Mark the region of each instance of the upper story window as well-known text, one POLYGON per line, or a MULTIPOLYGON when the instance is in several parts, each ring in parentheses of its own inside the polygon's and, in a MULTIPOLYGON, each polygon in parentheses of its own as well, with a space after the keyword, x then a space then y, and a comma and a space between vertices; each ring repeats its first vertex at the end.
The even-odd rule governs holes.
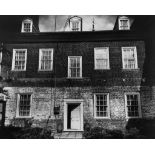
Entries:
POLYGON ((127 118, 134 118, 141 117, 141 112, 140 101, 140 97, 139 93, 127 93, 126 95, 125 93, 125 98, 126 110, 126 114, 127 118))
POLYGON ((72 21, 72 31, 79 31, 80 30, 79 23, 80 25, 79 21, 72 21))
POLYGON ((124 17, 120 17, 119 20, 119 30, 129 30, 130 28, 130 21, 128 17, 122 16, 124 17))
POLYGON ((95 118, 108 118, 110 117, 109 102, 109 94, 95 94, 94 97, 94 110, 95 118))
POLYGON ((25 71, 26 69, 27 54, 27 49, 13 49, 13 55, 12 66, 12 70, 17 71, 25 71))
POLYGON ((82 31, 82 18, 78 16, 72 16, 68 18, 65 24, 64 31, 82 31))
POLYGON ((82 76, 82 56, 69 56, 68 59, 68 77, 71 78, 81 78, 82 76))
POLYGON ((18 94, 17 97, 17 111, 16 116, 19 117, 30 117, 31 113, 31 109, 30 111, 31 105, 31 94, 18 94))
POLYGON ((137 69, 138 67, 137 56, 137 52, 136 47, 122 47, 122 57, 123 65, 123 69, 137 69))
POLYGON ((27 19, 23 21, 22 24, 22 32, 26 32, 27 33, 32 32, 32 27, 33 23, 32 20, 28 19, 27 19))
POLYGON ((39 49, 39 70, 42 71, 49 71, 53 70, 53 49, 39 49))
POLYGON ((109 48, 107 47, 98 47, 100 48, 95 48, 94 51, 95 67, 95 69, 101 70, 106 69, 110 69, 109 60, 109 48))

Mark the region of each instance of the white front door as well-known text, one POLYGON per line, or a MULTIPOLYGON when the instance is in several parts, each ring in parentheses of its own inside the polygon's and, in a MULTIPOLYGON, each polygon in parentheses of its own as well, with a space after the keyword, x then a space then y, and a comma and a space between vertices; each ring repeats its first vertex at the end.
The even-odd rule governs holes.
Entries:
POLYGON ((81 127, 80 126, 81 122, 79 121, 81 120, 80 117, 80 104, 74 104, 76 105, 72 106, 71 113, 70 112, 71 118, 71 129, 76 130, 80 130, 81 127))
POLYGON ((64 131, 83 131, 83 100, 77 99, 65 99, 64 102, 64 131))

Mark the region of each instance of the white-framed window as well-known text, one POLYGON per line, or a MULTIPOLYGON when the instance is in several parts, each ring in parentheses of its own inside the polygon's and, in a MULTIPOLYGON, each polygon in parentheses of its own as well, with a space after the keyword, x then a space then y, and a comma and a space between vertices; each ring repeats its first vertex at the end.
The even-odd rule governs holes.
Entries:
POLYGON ((24 93, 26 94, 17 94, 17 108, 16 117, 31 117, 31 106, 32 98, 32 94, 27 93, 29 94, 24 93))
POLYGON ((32 20, 28 19, 26 19, 22 21, 22 27, 21 32, 26 32, 27 33, 32 32, 32 27, 33 23, 32 20))
POLYGON ((130 21, 128 17, 122 16, 124 17, 120 17, 119 20, 119 30, 130 30, 130 21))
POLYGON ((94 57, 95 65, 95 69, 98 70, 110 69, 109 58, 109 47, 96 47, 98 48, 94 48, 94 57))
POLYGON ((39 49, 39 71, 49 71, 53 70, 53 50, 51 47, 50 49, 45 48, 43 49, 39 49))
POLYGON ((141 117, 141 113, 140 98, 140 94, 138 93, 125 93, 125 99, 126 113, 126 117, 129 118, 137 118, 141 117))
POLYGON ((25 71, 26 69, 27 55, 27 49, 13 49, 13 53, 12 66, 12 70, 15 71, 25 71))
POLYGON ((71 78, 81 78, 82 76, 82 56, 69 56, 68 59, 68 77, 71 78))
POLYGON ((79 31, 80 29, 80 23, 77 19, 77 21, 72 21, 72 31, 79 31))
POLYGON ((107 93, 98 93, 94 94, 94 114, 95 118, 100 118, 98 119, 103 118, 110 118, 110 114, 109 99, 109 94, 107 93))
POLYGON ((137 53, 136 47, 122 47, 122 55, 123 69, 138 69, 138 66, 137 53))

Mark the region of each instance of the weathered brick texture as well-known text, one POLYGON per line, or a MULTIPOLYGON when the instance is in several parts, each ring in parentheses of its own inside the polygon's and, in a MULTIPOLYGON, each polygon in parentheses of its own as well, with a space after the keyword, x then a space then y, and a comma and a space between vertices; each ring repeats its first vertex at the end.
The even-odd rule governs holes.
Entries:
POLYGON ((84 103, 84 114, 83 112, 84 119, 84 123, 86 122, 94 126, 100 126, 111 129, 124 129, 128 121, 126 118, 125 110, 125 106, 124 93, 129 92, 139 92, 141 96, 141 100, 142 114, 144 118, 149 118, 154 116, 154 110, 155 108, 154 99, 151 94, 155 92, 155 88, 144 87, 144 88, 134 86, 130 86, 126 87, 115 86, 115 87, 86 87, 83 88, 79 87, 69 87, 55 88, 57 89, 46 87, 42 88, 38 87, 8 87, 4 88, 9 92, 10 99, 7 100, 6 109, 6 125, 9 125, 12 119, 16 117, 17 95, 19 93, 28 93, 28 92, 32 93, 31 114, 34 120, 33 122, 33 126, 45 126, 49 116, 51 115, 48 126, 50 126, 56 130, 56 123, 58 119, 63 125, 64 109, 64 99, 83 99, 84 103), (110 119, 94 119, 94 93, 99 93, 97 92, 104 93, 109 93, 110 111, 110 119), (55 116, 53 111, 54 105, 60 105, 60 114, 57 116, 55 116))
MULTIPOLYGON (((44 79, 54 80, 54 77, 56 77, 57 85, 61 87, 62 85, 67 86, 79 86, 80 82, 82 87, 87 85, 92 86, 101 85, 101 83, 108 86, 113 86, 124 85, 129 86, 135 85, 137 86, 141 84, 141 79, 144 74, 142 73, 144 72, 143 68, 145 57, 145 48, 144 41, 120 41, 102 42, 104 41, 96 42, 73 42, 68 42, 54 43, 34 43, 10 44, 6 44, 6 50, 3 56, 7 58, 7 62, 4 60, 2 67, 3 71, 3 78, 7 78, 8 75, 12 79, 12 83, 15 87, 20 84, 21 88, 23 85, 32 86, 36 86, 36 80, 34 80, 29 84, 28 82, 35 78, 40 79, 44 79), (138 68, 140 69, 134 70, 122 70, 122 54, 121 47, 125 47, 128 46, 137 46, 138 68), (94 47, 109 47, 110 70, 94 70, 94 47), (78 80, 68 80, 67 78, 68 60, 68 56, 82 56, 82 75, 83 79, 79 82, 78 80), (48 72, 38 71, 39 61, 39 48, 54 48, 53 67, 53 71, 48 72), (27 50, 27 62, 26 71, 16 72, 11 70, 13 49, 17 49, 26 48, 27 50), (20 83, 15 81, 19 79, 26 78, 27 83, 20 83), (121 80, 125 78, 125 81, 121 80)), ((48 84, 54 85, 54 83, 50 81, 43 81, 48 84)), ((38 87, 41 82, 38 82, 38 87)))

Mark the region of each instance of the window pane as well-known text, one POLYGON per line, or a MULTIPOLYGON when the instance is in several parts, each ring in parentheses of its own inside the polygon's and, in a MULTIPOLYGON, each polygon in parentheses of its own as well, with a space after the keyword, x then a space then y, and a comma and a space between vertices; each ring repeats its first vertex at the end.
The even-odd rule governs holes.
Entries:
POLYGON ((29 116, 30 114, 30 99, 31 95, 27 94, 23 94, 25 95, 20 95, 19 108, 19 116, 29 116))
POLYGON ((120 28, 120 29, 124 30, 129 29, 129 20, 127 19, 124 19, 120 20, 120 26, 119 24, 120 28))
POLYGON ((96 65, 95 68, 98 69, 108 69, 109 65, 109 53, 108 48, 96 48, 95 51, 95 62, 96 60, 95 65, 96 65))
POLYGON ((79 31, 79 21, 73 21, 72 24, 72 30, 75 31, 79 31))
POLYGON ((136 94, 134 95, 127 95, 127 104, 128 116, 131 117, 135 117, 139 116, 139 108, 138 99, 138 95, 136 94))
POLYGON ((15 60, 14 65, 14 69, 17 70, 24 70, 25 66, 25 62, 26 52, 25 50, 16 50, 15 53, 15 58, 14 62, 15 60))
POLYGON ((104 94, 97 94, 96 97, 96 104, 95 102, 96 106, 96 116, 99 117, 107 117, 108 115, 108 107, 107 98, 107 94, 102 95, 104 94))
POLYGON ((30 32, 31 30, 31 23, 26 22, 25 24, 24 22, 24 32, 30 32))
POLYGON ((136 59, 136 53, 135 48, 123 48, 123 52, 124 60, 123 58, 124 68, 127 69, 135 69, 137 67, 136 64, 137 60, 136 59))
POLYGON ((51 70, 52 68, 52 51, 50 50, 42 50, 41 53, 41 61, 40 59, 41 63, 40 61, 41 65, 40 69, 43 70, 51 70))
POLYGON ((80 57, 73 57, 75 58, 70 57, 69 59, 70 63, 69 62, 70 66, 69 67, 70 71, 71 75, 70 73, 71 77, 80 77, 81 68, 80 67, 80 57))

